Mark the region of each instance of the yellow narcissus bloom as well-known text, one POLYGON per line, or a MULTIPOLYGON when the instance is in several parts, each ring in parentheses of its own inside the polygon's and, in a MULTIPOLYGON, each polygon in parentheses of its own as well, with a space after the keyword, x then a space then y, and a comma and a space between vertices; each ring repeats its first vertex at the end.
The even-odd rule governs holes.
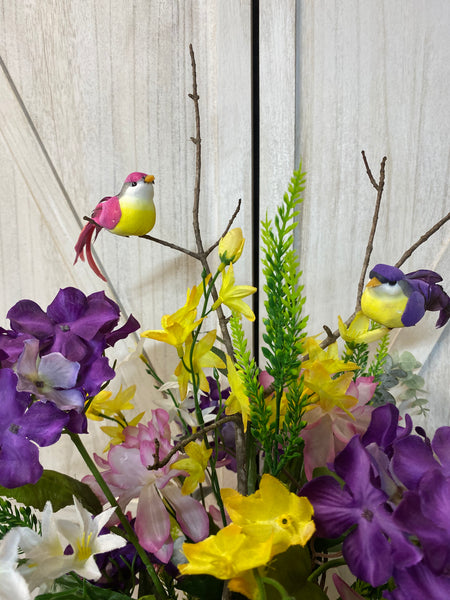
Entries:
MULTIPOLYGON (((202 322, 203 318, 196 320, 197 309, 200 299, 203 294, 203 284, 198 286, 194 286, 192 290, 188 289, 186 302, 184 306, 171 315, 164 315, 161 320, 163 330, 146 330, 140 336, 153 339, 167 343, 176 347, 180 358, 182 355, 182 346, 188 337, 198 326, 202 322)), ((205 285, 210 280, 211 274, 205 280, 205 285)))
POLYGON ((232 359, 227 354, 226 358, 227 362, 227 376, 231 391, 230 395, 225 402, 225 413, 228 415, 232 415, 237 413, 241 413, 245 433, 247 429, 247 423, 250 416, 250 402, 243 382, 233 363, 232 359))
POLYGON ((182 575, 209 574, 219 579, 226 580, 231 579, 237 575, 267 563, 271 557, 272 542, 270 537, 263 540, 260 535, 251 536, 244 533, 241 527, 232 523, 204 540, 194 544, 183 543, 183 552, 189 562, 178 567, 182 575))
POLYGON ((225 507, 233 523, 240 526, 245 534, 252 536, 257 535, 262 538, 271 539, 272 546, 271 557, 285 551, 291 545, 305 545, 314 533, 315 525, 312 519, 313 515, 313 508, 307 497, 300 497, 293 493, 289 492, 288 488, 276 478, 268 474, 264 474, 261 479, 259 490, 250 496, 243 496, 231 488, 225 488, 221 492, 225 507))
POLYGON ((316 396, 311 399, 312 402, 320 403, 324 411, 328 412, 335 406, 339 407, 350 415, 349 409, 356 405, 358 401, 357 398, 346 393, 353 378, 353 374, 349 372, 343 374, 338 377, 333 379, 325 367, 321 364, 317 363, 310 368, 304 375, 304 382, 309 389, 315 392, 316 396))
POLYGON ((212 453, 212 449, 207 449, 203 439, 200 444, 193 442, 191 442, 185 446, 185 451, 189 458, 181 459, 172 464, 170 468, 185 471, 189 474, 184 481, 181 492, 185 495, 191 494, 201 482, 205 481, 205 471, 210 457, 212 453))
POLYGON ((119 391, 115 397, 111 399, 112 393, 111 391, 105 390, 100 391, 91 401, 85 414, 89 419, 98 421, 103 420, 104 416, 111 417, 118 415, 120 416, 123 410, 133 409, 134 405, 129 401, 134 397, 136 389, 136 385, 132 385, 124 390, 120 387, 119 391))
POLYGON ((319 363, 328 373, 332 374, 344 371, 352 371, 358 369, 359 367, 356 363, 343 361, 339 358, 337 341, 329 345, 326 351, 321 348, 319 343, 314 338, 310 337, 305 340, 305 349, 308 356, 308 360, 302 363, 302 370, 308 370, 319 363))
POLYGON ((191 365, 191 358, 192 336, 189 336, 186 342, 183 356, 174 373, 178 379, 181 400, 185 399, 187 392, 188 383, 192 380, 192 375, 185 367, 185 365, 199 377, 199 386, 202 391, 209 392, 209 385, 206 377, 203 371, 204 368, 225 368, 225 364, 220 357, 215 354, 211 350, 216 338, 216 330, 212 330, 205 335, 201 340, 196 342, 193 350, 192 361, 191 365))
POLYGON ((218 269, 223 270, 224 266, 237 261, 240 257, 242 253, 245 241, 241 228, 234 228, 227 233, 224 237, 220 239, 218 249, 219 256, 222 264, 218 269))
POLYGON ((241 299, 256 292, 257 288, 250 286, 240 285, 236 286, 233 268, 233 264, 231 263, 227 271, 222 274, 222 284, 220 289, 218 298, 212 307, 212 310, 216 310, 222 303, 232 310, 242 314, 251 321, 255 321, 255 316, 253 312, 247 304, 241 299))
POLYGON ((107 445, 103 451, 104 452, 108 451, 112 445, 119 445, 125 441, 125 437, 124 430, 127 426, 136 426, 144 415, 145 411, 140 413, 135 417, 127 424, 122 425, 118 423, 113 426, 103 426, 99 428, 112 439, 110 441, 107 445))
POLYGON ((390 330, 386 327, 382 326, 376 329, 369 330, 369 328, 371 321, 366 315, 359 311, 355 316, 348 328, 342 320, 340 316, 338 316, 338 325, 340 334, 343 340, 347 342, 360 344, 361 343, 370 343, 380 339, 390 330))

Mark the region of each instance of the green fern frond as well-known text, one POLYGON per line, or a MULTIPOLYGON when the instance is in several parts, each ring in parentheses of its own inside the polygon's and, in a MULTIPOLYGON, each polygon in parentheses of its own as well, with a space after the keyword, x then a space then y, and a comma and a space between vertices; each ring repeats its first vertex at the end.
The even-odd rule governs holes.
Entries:
POLYGON ((10 501, 4 498, 0 498, 0 538, 4 537, 8 531, 14 527, 27 527, 36 531, 40 532, 40 525, 36 516, 30 507, 26 506, 13 506, 10 501))

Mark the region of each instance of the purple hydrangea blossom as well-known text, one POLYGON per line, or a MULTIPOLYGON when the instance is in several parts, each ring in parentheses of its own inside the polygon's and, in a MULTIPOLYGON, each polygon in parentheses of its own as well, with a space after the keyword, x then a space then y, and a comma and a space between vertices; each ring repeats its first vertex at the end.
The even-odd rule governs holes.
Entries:
POLYGON ((7 315, 11 325, 11 331, 0 330, 0 352, 8 356, 2 360, 2 366, 13 366, 17 361, 24 348, 25 340, 36 338, 39 342, 39 353, 41 357, 54 353, 59 353, 70 361, 79 363, 76 387, 84 393, 92 396, 99 392, 101 385, 114 377, 115 373, 108 363, 108 359, 103 354, 105 349, 138 329, 139 324, 132 315, 122 327, 115 329, 119 321, 120 313, 119 307, 101 291, 86 296, 76 288, 69 287, 60 290, 45 312, 32 300, 21 300, 10 309, 7 315))
POLYGON ((39 401, 33 402, 30 393, 16 391, 17 377, 10 368, 0 369, 0 484, 8 488, 18 487, 30 483, 35 483, 41 476, 43 469, 39 461, 39 453, 38 446, 47 446, 56 442, 59 438, 63 429, 70 419, 69 415, 61 411, 51 402, 46 403, 39 401))
POLYGON ((422 554, 418 548, 408 541, 402 530, 397 524, 387 503, 388 495, 374 484, 371 457, 362 444, 358 436, 354 436, 347 445, 337 456, 334 462, 334 471, 345 483, 343 488, 333 476, 322 476, 312 480, 303 487, 301 494, 309 498, 313 506, 318 536, 329 538, 337 538, 353 527, 343 542, 343 556, 354 575, 368 582, 375 587, 385 584, 393 574, 394 565, 403 568, 413 565, 421 560, 422 554))

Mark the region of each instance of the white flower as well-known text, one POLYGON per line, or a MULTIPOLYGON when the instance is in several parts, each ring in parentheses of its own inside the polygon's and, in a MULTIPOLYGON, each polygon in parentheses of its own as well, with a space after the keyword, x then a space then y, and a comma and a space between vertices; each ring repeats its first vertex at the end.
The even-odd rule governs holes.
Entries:
POLYGON ((6 534, 0 542, 0 600, 11 600, 12 597, 15 600, 30 600, 31 597, 26 581, 16 569, 18 556, 18 545, 20 534, 19 529, 13 529, 6 534))
POLYGON ((84 508, 78 500, 74 497, 76 512, 75 521, 66 519, 56 519, 50 502, 46 503, 42 516, 42 536, 28 528, 20 528, 20 546, 24 552, 27 560, 20 568, 20 572, 28 583, 29 587, 32 591, 38 586, 41 593, 50 587, 55 579, 64 574, 73 571, 86 578, 95 580, 99 578, 101 574, 95 562, 94 555, 122 547, 126 544, 126 540, 120 536, 111 533, 99 536, 101 530, 116 508, 111 508, 94 517, 84 508), (73 554, 63 554, 69 544, 72 548, 73 554))

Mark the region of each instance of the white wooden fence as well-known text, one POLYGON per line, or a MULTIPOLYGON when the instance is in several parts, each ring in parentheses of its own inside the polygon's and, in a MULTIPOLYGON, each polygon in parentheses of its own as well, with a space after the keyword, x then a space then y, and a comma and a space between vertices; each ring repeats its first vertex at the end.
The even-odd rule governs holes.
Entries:
MULTIPOLYGON (((449 210, 450 2, 442 0, 187 0, 2 0, 0 13, 1 89, 0 128, 1 218, 0 325, 7 326, 6 311, 21 298, 33 298, 45 308, 61 287, 75 286, 87 293, 103 289, 128 313, 134 313, 144 329, 159 328, 161 315, 175 311, 184 301, 186 288, 200 281, 200 266, 193 260, 160 245, 142 239, 124 239, 102 232, 95 247, 109 282, 105 286, 84 264, 73 265, 73 248, 83 221, 101 197, 117 193, 126 174, 139 169, 156 175, 157 224, 151 234, 193 249, 192 206, 195 170, 195 148, 189 138, 195 134, 189 43, 193 45, 197 63, 202 135, 201 221, 206 246, 218 239, 241 197, 242 207, 235 224, 242 227, 247 239, 246 253, 236 267, 238 283, 251 283, 253 252, 257 252, 258 240, 252 238, 253 223, 267 212, 272 215, 300 158, 309 175, 298 238, 311 335, 320 332, 324 323, 335 330, 338 314, 345 318, 352 312, 375 199, 360 156, 363 148, 376 175, 383 155, 387 156, 386 188, 371 263, 395 263, 404 251, 449 210), (253 180, 252 121, 259 111, 259 182, 253 180), (259 57, 259 104, 255 114, 255 79, 251 61, 259 57), (260 188, 259 204, 251 194, 256 182, 260 188), (255 45, 255 17, 259 26, 259 42, 255 45)), ((414 328, 393 335, 393 347, 410 349, 422 363, 431 410, 426 422, 430 429, 450 421, 450 326, 435 331, 435 313, 414 328)), ((450 293, 449 223, 410 257, 404 269, 431 268, 440 272, 450 293)), ((145 346, 161 377, 168 379, 176 363, 176 353, 150 341, 145 346)), ((148 406, 158 396, 147 377, 124 371, 123 383, 140 380, 139 407, 148 406)), ((50 451, 47 465, 79 473, 79 463, 71 453, 50 451)), ((130 341, 122 345, 122 357, 132 345, 130 341)))

